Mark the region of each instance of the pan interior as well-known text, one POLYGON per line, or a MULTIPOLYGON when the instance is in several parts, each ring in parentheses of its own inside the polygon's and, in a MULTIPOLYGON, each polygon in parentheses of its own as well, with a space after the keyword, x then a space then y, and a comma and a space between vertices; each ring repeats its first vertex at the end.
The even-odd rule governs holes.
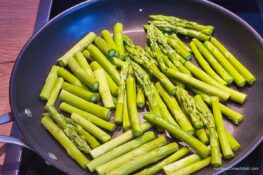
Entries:
MULTIPOLYGON (((146 24, 149 14, 157 14, 172 15, 202 23, 215 26, 214 36, 218 38, 226 47, 248 67, 257 78, 256 84, 250 87, 240 90, 248 94, 247 103, 241 106, 230 102, 229 106, 245 115, 245 121, 236 126, 226 120, 227 127, 240 143, 242 147, 236 154, 235 158, 224 163, 222 168, 231 166, 248 153, 254 145, 258 142, 262 135, 263 117, 263 110, 262 106, 263 102, 263 59, 261 58, 263 54, 263 46, 261 41, 256 34, 243 23, 228 13, 206 2, 175 0, 167 0, 163 1, 155 0, 110 0, 112 1, 103 0, 83 3, 54 19, 39 32, 29 41, 20 54, 14 68, 10 85, 10 103, 15 116, 15 119, 21 131, 30 144, 36 149, 39 154, 58 168, 67 173, 72 174, 86 174, 66 153, 63 149, 49 134, 40 124, 40 118, 41 114, 44 110, 44 103, 40 101, 38 97, 44 81, 52 65, 56 64, 57 58, 67 51, 70 47, 88 32, 93 31, 98 34, 102 29, 109 29, 111 32, 113 25, 117 22, 122 22, 126 33, 134 39, 135 43, 141 45, 145 44, 145 38, 142 25, 146 24), (58 159, 54 160, 49 157, 49 153, 53 153, 58 159), (26 115, 30 109, 32 117, 26 115)), ((210 168, 206 168, 197 174, 212 174, 220 171, 210 168)))

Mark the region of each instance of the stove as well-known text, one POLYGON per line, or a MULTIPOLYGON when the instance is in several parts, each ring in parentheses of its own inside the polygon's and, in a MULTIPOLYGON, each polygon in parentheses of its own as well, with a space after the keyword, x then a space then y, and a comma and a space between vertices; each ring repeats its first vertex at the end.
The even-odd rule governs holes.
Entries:
MULTIPOLYGON (((37 155, 33 152, 14 145, 6 145, 6 155, 2 170, 2 175, 64 175, 64 173, 50 165, 37 155)), ((252 0, 248 1, 238 0, 210 0, 210 1, 220 5, 233 12, 247 22, 263 37, 263 0, 252 0)), ((34 31, 35 32, 48 21, 60 13, 69 8, 77 4, 86 1, 84 0, 40 0, 40 4, 34 31)), ((228 170, 220 175, 258 175, 263 174, 263 143, 261 143, 253 152, 238 164, 230 170, 228 170), (241 168, 244 171, 240 171, 241 168)), ((11 131, 11 135, 20 138, 22 137, 15 123, 14 123, 11 131)))

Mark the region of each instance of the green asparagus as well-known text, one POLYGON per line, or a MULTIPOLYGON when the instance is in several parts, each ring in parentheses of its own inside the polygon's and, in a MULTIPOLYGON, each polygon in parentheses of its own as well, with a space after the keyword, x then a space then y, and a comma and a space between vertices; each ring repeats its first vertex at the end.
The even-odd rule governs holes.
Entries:
POLYGON ((82 52, 78 52, 74 54, 74 58, 75 58, 77 62, 80 66, 86 73, 88 76, 89 77, 95 78, 94 76, 91 68, 87 61, 82 52))
POLYGON ((63 79, 59 77, 59 79, 58 77, 55 83, 52 91, 50 95, 46 104, 46 106, 51 106, 49 105, 53 106, 54 105, 56 100, 57 100, 58 95, 61 89, 62 85, 64 81, 63 79))
POLYGON ((115 42, 120 54, 121 55, 123 56, 124 55, 124 51, 123 38, 123 25, 120 23, 116 23, 114 26, 114 33, 113 37, 115 42))

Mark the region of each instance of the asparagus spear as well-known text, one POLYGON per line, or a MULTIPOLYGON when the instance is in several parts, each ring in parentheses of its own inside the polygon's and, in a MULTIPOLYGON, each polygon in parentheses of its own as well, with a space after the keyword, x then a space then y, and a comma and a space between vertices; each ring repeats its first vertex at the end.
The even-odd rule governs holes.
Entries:
POLYGON ((173 25, 179 26, 185 28, 193 29, 194 30, 199 31, 205 34, 210 35, 212 34, 214 27, 212 26, 205 25, 199 24, 195 22, 190 21, 183 19, 178 18, 173 16, 155 15, 150 15, 149 17, 154 20, 165 21, 166 21, 172 24, 173 25))
POLYGON ((163 158, 178 150, 179 148, 177 143, 171 143, 167 145, 166 145, 151 151, 152 152, 145 153, 139 156, 134 159, 123 164, 117 168, 113 170, 106 174, 113 175, 117 174, 121 174, 123 175, 132 173, 137 170, 152 163, 154 163, 163 158))
POLYGON ((175 87, 172 83, 158 68, 154 63, 152 63, 150 58, 148 57, 147 57, 146 53, 141 47, 137 46, 135 46, 132 42, 132 40, 125 36, 124 38, 125 46, 126 49, 130 56, 135 62, 144 66, 154 77, 158 79, 169 92, 169 93, 174 94, 175 92, 175 87))
POLYGON ((97 47, 91 44, 88 47, 88 49, 92 56, 103 68, 110 76, 117 85, 119 85, 120 80, 119 73, 115 68, 103 54, 97 47))
MULTIPOLYGON (((112 79, 106 71, 104 71, 104 72, 106 76, 107 82, 109 86, 111 93, 113 96, 117 96, 118 94, 118 87, 117 85, 112 79)), ((89 65, 95 69, 97 69, 102 68, 104 70, 101 66, 101 65, 97 63, 99 62, 94 61, 89 65)))
MULTIPOLYGON (((225 116, 236 124, 237 124, 241 121, 243 120, 244 116, 241 114, 224 105, 220 103, 220 109, 222 113, 225 116)), ((211 98, 207 95, 197 90, 194 90, 194 91, 196 94, 201 95, 201 96, 206 103, 211 106, 211 98)))
POLYGON ((223 85, 227 85, 227 82, 223 80, 220 76, 217 75, 207 62, 203 57, 199 51, 195 43, 192 41, 190 44, 190 46, 193 52, 196 59, 200 65, 208 75, 219 83, 223 85))
POLYGON ((63 147, 67 152, 72 159, 73 159, 84 169, 89 161, 79 150, 71 141, 59 127, 47 116, 43 116, 41 120, 42 125, 47 129, 50 133, 63 147))
POLYGON ((246 81, 238 71, 232 65, 224 56, 211 42, 207 41, 204 44, 209 51, 210 51, 220 64, 224 67, 226 71, 228 71, 231 76, 233 76, 235 84, 239 87, 243 87, 244 86, 246 81))
POLYGON ((79 41, 69 50, 62 56, 58 59, 58 63, 62 66, 65 67, 67 64, 68 59, 73 56, 76 52, 78 52, 82 50, 90 44, 92 43, 96 36, 96 34, 92 32, 90 32, 79 41))
POLYGON ((95 78, 94 76, 91 68, 87 61, 82 52, 78 52, 74 54, 74 57, 77 62, 80 66, 86 73, 88 76, 89 77, 95 78))
POLYGON ((117 51, 103 39, 100 37, 95 37, 94 42, 99 49, 108 57, 111 58, 117 55, 119 54, 115 52, 117 52, 117 51))
POLYGON ((203 124, 200 119, 200 113, 198 112, 196 104, 193 97, 188 94, 187 91, 180 87, 177 87, 176 96, 177 99, 181 107, 186 114, 188 114, 195 129, 199 129, 203 127, 203 124))
POLYGON ((120 74, 120 85, 118 91, 118 97, 116 106, 115 119, 115 123, 120 124, 122 123, 123 119, 123 110, 124 106, 125 90, 125 83, 127 76, 127 75, 129 68, 129 64, 127 61, 122 68, 120 74))
POLYGON ((190 29, 188 29, 181 27, 169 24, 168 22, 164 21, 151 21, 151 23, 152 23, 161 30, 165 31, 166 32, 170 32, 168 33, 175 32, 173 33, 184 35, 189 37, 196 38, 203 41, 209 40, 210 36, 207 35, 202 33, 202 32, 197 31, 190 29))
POLYGON ((133 150, 150 141, 156 138, 153 132, 148 132, 143 135, 142 136, 128 142, 120 146, 115 148, 99 157, 91 161, 87 164, 89 171, 94 172, 94 171, 96 167, 112 160, 128 152, 133 150))
POLYGON ((124 55, 124 51, 123 38, 123 24, 119 23, 116 23, 114 26, 114 33, 113 37, 115 42, 120 54, 121 55, 123 56, 124 55))
POLYGON ((77 130, 78 134, 80 134, 83 138, 90 146, 91 148, 95 148, 99 146, 100 144, 96 139, 96 138, 91 135, 89 134, 91 133, 89 133, 80 126, 78 125, 76 125, 77 130))
POLYGON ((165 174, 171 174, 176 171, 183 168, 196 162, 202 160, 202 159, 199 155, 195 154, 193 154, 191 155, 186 157, 170 164, 164 167, 163 168, 163 172, 164 170, 165 174))
POLYGON ((194 129, 192 125, 188 119, 185 115, 180 107, 177 102, 175 98, 167 93, 160 83, 159 82, 155 84, 156 88, 158 92, 162 98, 164 102, 165 102, 171 113, 176 120, 181 129, 188 133, 193 134, 194 129))
POLYGON ((109 119, 111 115, 111 111, 108 109, 103 107, 96 104, 94 104, 83 99, 64 90, 62 90, 59 96, 59 98, 65 102, 78 108, 85 111, 97 116, 105 120, 109 120, 109 119))
POLYGON ((91 62, 94 61, 94 58, 92 58, 91 53, 86 49, 85 48, 82 52, 83 56, 89 61, 91 62))
POLYGON ((220 146, 219 144, 217 132, 215 126, 215 122, 212 114, 209 109, 206 105, 204 101, 202 100, 201 96, 197 95, 194 98, 195 101, 198 105, 198 109, 203 115, 201 116, 203 116, 202 120, 206 127, 207 127, 209 134, 209 139, 210 141, 212 165, 215 167, 221 166, 222 164, 221 156, 220 151, 220 146))
POLYGON ((232 150, 233 151, 235 151, 239 149, 240 147, 240 145, 236 139, 229 133, 227 129, 225 129, 226 137, 227 135, 228 143, 229 143, 232 150))
POLYGON ((104 40, 112 47, 113 47, 117 52, 118 48, 111 35, 109 31, 107 30, 103 30, 102 32, 101 30, 101 35, 104 40))
POLYGON ((192 51, 179 37, 175 34, 171 34, 170 37, 178 42, 179 45, 185 50, 191 53, 192 51))
POLYGON ((63 79, 76 86, 83 88, 83 89, 87 89, 86 85, 85 85, 76 77, 68 71, 67 70, 63 68, 59 68, 58 73, 59 76, 63 78, 63 79))
POLYGON ((256 79, 252 73, 241 63, 240 63, 238 59, 231 54, 216 38, 212 37, 211 40, 211 41, 220 51, 229 61, 237 70, 246 80, 248 84, 252 85, 256 80, 256 79))
POLYGON ((62 90, 63 88, 64 90, 69 92, 75 95, 79 96, 79 97, 91 102, 98 102, 100 98, 100 97, 98 93, 94 93, 80 87, 70 84, 66 82, 63 82, 62 86, 62 90))
POLYGON ((172 47, 174 48, 176 52, 177 52, 183 57, 187 60, 191 60, 192 56, 190 52, 189 54, 189 52, 184 50, 178 42, 178 41, 171 39, 173 38, 168 38, 167 41, 171 46, 172 47))
POLYGON ((46 106, 52 105, 50 106, 53 106, 54 105, 60 91, 62 86, 62 84, 64 81, 63 79, 59 77, 59 79, 58 77, 55 83, 52 91, 50 95, 46 104, 46 106))
POLYGON ((199 40, 195 39, 193 39, 193 41, 196 45, 199 50, 204 56, 209 63, 214 69, 224 80, 225 81, 229 84, 231 84, 233 82, 234 78, 222 67, 210 52, 206 48, 199 40))
POLYGON ((145 112, 147 113, 144 113, 144 118, 151 123, 160 127, 166 130, 175 137, 183 141, 193 148, 200 156, 204 158, 209 156, 210 154, 210 149, 197 139, 191 135, 185 132, 181 129, 169 123, 161 118, 157 115, 149 112, 145 112))
POLYGON ((179 159, 185 155, 189 152, 189 149, 187 147, 183 147, 181 148, 173 154, 165 159, 149 168, 147 168, 135 174, 136 175, 151 175, 155 174, 161 170, 162 168, 171 163, 179 159))
MULTIPOLYGON (((124 133, 112 139, 108 142, 90 151, 90 155, 94 158, 96 158, 109 151, 115 148, 120 145, 129 141, 134 138, 134 137, 131 130, 129 130, 124 133)), ((149 123, 145 122, 141 125, 143 132, 144 132, 150 129, 151 127, 151 125, 149 123)))
POLYGON ((126 131, 129 129, 130 129, 130 124, 128 112, 127 99, 126 90, 124 93, 124 100, 122 113, 123 119, 123 130, 126 131))
POLYGON ((92 69, 94 73, 95 77, 98 81, 100 85, 99 87, 99 91, 104 107, 108 108, 110 109, 115 108, 115 104, 114 104, 112 95, 111 94, 109 86, 107 82, 106 76, 103 69, 101 68, 94 68, 92 65, 92 69))
POLYGON ((95 137, 99 140, 104 143, 110 140, 111 137, 106 133, 95 125, 90 122, 90 121, 75 113, 72 113, 71 115, 71 119, 75 121, 75 122, 81 126, 95 137))
POLYGON ((170 68, 168 68, 167 73, 170 77, 175 79, 194 88, 199 90, 209 95, 214 95, 220 97, 220 99, 224 100, 225 102, 230 97, 229 93, 222 90, 216 87, 210 85, 194 78, 192 77, 179 72, 177 72, 170 68))
POLYGON ((167 144, 168 143, 166 139, 162 136, 160 136, 160 137, 139 147, 138 148, 133 150, 106 163, 95 168, 96 172, 99 174, 105 174, 115 169, 120 166, 120 165, 130 161, 142 154, 147 153, 159 147, 167 144))
POLYGON ((145 98, 143 90, 140 86, 137 86, 137 94, 136 98, 137 96, 136 101, 137 107, 142 108, 144 108, 145 104, 145 98))
POLYGON ((90 148, 87 144, 85 140, 77 133, 77 129, 76 128, 73 124, 69 123, 67 123, 66 119, 62 115, 58 113, 54 106, 47 106, 46 108, 49 113, 51 117, 64 132, 69 138, 77 147, 77 148, 86 153, 89 153, 90 149, 90 148))
POLYGON ((182 175, 186 175, 191 174, 211 164, 211 157, 208 157, 208 158, 201 160, 187 166, 176 171, 171 174, 172 175, 178 175, 178 174, 182 175))
POLYGON ((57 66, 52 66, 51 70, 48 75, 45 81, 45 83, 43 87, 39 96, 42 100, 48 100, 49 97, 51 93, 56 81, 58 76, 57 73, 59 69, 59 67, 57 66))
POLYGON ((136 86, 134 77, 134 73, 131 67, 130 67, 127 80, 126 79, 127 93, 127 100, 128 112, 131 128, 134 136, 137 137, 143 134, 143 133, 139 119, 139 118, 137 110, 136 101, 136 86))
POLYGON ((199 129, 198 128, 195 132, 195 134, 200 141, 205 144, 208 144, 209 143, 209 139, 207 135, 206 130, 203 128, 199 129))
POLYGON ((212 97, 212 105, 214 117, 216 127, 220 144, 223 154, 224 158, 229 159, 234 157, 234 153, 233 153, 229 144, 228 141, 226 134, 224 125, 221 113, 220 111, 219 100, 217 97, 212 97))
POLYGON ((61 110, 66 112, 70 114, 75 113, 79 114, 80 115, 91 122, 99 127, 111 132, 113 132, 114 131, 116 127, 115 125, 100 118, 92 114, 91 114, 79 109, 64 102, 62 103, 61 103, 59 107, 61 110))
POLYGON ((77 77, 86 85, 93 90, 98 90, 99 86, 99 82, 94 78, 91 76, 90 76, 84 71, 73 57, 70 57, 67 62, 67 64, 72 72, 77 76, 75 77, 77 77))

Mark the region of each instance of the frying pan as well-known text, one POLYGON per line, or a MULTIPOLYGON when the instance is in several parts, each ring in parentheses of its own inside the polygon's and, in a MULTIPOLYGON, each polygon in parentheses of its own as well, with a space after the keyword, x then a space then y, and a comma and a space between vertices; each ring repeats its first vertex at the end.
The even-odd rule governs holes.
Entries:
POLYGON ((245 115, 245 121, 236 126, 226 120, 225 123, 229 131, 235 136, 242 146, 236 153, 235 158, 224 163, 221 169, 205 168, 197 174, 217 174, 228 168, 232 167, 245 157, 261 142, 263 134, 263 110, 262 106, 263 102, 263 58, 263 42, 259 35, 247 24, 232 13, 212 3, 205 1, 175 0, 109 0, 93 0, 85 2, 66 11, 56 17, 43 27, 29 40, 20 53, 14 66, 10 82, 10 102, 14 119, 30 148, 36 152, 43 158, 59 169, 68 174, 86 174, 66 153, 62 147, 56 142, 40 123, 40 118, 41 114, 44 110, 44 104, 38 97, 44 81, 52 65, 56 64, 56 60, 89 31, 99 32, 106 28, 111 30, 113 25, 117 22, 122 22, 125 27, 125 32, 134 39, 137 44, 141 44, 145 43, 145 38, 142 26, 147 22, 149 14, 159 14, 172 15, 215 26, 214 36, 218 38, 222 43, 248 67, 257 78, 256 84, 251 87, 242 88, 242 91, 248 95, 247 102, 242 106, 232 103, 229 106, 245 115))

